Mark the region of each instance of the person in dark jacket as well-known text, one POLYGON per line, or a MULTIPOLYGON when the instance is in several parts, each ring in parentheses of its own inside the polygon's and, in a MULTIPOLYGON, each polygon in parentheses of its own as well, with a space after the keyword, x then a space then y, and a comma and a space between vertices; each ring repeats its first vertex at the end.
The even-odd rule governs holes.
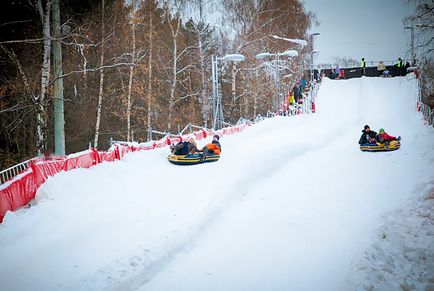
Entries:
POLYGON ((219 137, 218 135, 214 135, 211 143, 206 145, 202 150, 203 152, 203 154, 201 158, 201 161, 205 160, 205 159, 210 153, 213 154, 219 155, 221 152, 221 145, 219 142, 219 137))
POLYGON ((295 102, 298 103, 302 96, 301 93, 300 89, 300 85, 298 82, 294 87, 293 89, 295 102))
POLYGON ((193 139, 195 138, 190 138, 189 141, 182 141, 177 144, 176 145, 171 147, 171 152, 176 155, 184 155, 193 154, 198 151, 196 143, 197 142, 193 139))
POLYGON ((403 73, 405 76, 408 72, 409 74, 410 63, 408 62, 407 61, 403 69, 403 73))
POLYGON ((377 135, 378 134, 374 131, 370 130, 370 129, 369 125, 365 125, 364 128, 364 130, 362 130, 362 134, 359 140, 359 144, 362 145, 364 144, 375 143, 376 140, 375 139, 377 135))
POLYGON ((180 141, 175 145, 170 147, 172 154, 177 155, 187 155, 189 150, 188 151, 189 146, 189 142, 185 141, 180 141))

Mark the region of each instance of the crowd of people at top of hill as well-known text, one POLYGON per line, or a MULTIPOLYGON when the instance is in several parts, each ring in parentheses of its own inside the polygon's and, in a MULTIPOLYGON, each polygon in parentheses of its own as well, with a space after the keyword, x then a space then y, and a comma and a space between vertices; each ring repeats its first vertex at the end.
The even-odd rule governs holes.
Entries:
POLYGON ((301 102, 304 94, 308 85, 307 79, 303 78, 300 81, 296 82, 292 88, 291 89, 288 95, 288 104, 291 105, 297 104, 301 102))
MULTIPOLYGON (((377 70, 378 76, 386 77, 397 76, 405 76, 407 73, 408 68, 410 68, 410 63, 408 62, 404 65, 402 58, 398 58, 398 59, 394 65, 388 67, 385 65, 383 61, 380 61, 377 66, 377 70)), ((361 59, 360 68, 362 72, 362 76, 366 74, 366 62, 364 58, 361 59)))
MULTIPOLYGON (((400 58, 392 65, 386 66, 385 62, 381 61, 377 64, 376 69, 377 75, 375 72, 375 67, 367 67, 368 63, 365 58, 361 58, 359 70, 355 70, 353 69, 349 70, 349 78, 362 75, 363 76, 379 76, 383 77, 400 76, 405 76, 410 68, 410 63, 406 62, 404 66, 404 61, 400 58)), ((328 69, 327 77, 331 79, 346 79, 345 70, 340 67, 337 63, 333 69, 328 69)))
MULTIPOLYGON (((296 115, 300 113, 300 108, 301 108, 305 98, 308 96, 310 89, 311 84, 304 78, 294 84, 289 91, 285 101, 280 109, 278 114, 286 116, 287 115, 296 115)), ((313 79, 313 84, 317 83, 317 79, 313 79)), ((317 77, 320 81, 318 73, 317 77)))
POLYGON ((340 68, 338 64, 337 64, 335 68, 331 70, 330 71, 328 77, 331 79, 335 79, 337 80, 342 79, 346 79, 345 74, 345 70, 340 68))

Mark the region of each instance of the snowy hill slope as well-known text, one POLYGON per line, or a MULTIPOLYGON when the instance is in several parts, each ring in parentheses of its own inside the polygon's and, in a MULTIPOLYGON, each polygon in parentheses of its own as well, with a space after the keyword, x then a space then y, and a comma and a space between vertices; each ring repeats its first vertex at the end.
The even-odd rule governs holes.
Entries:
POLYGON ((281 117, 266 120, 237 135, 222 137, 223 156, 219 162, 187 167, 173 166, 166 161, 167 149, 131 153, 121 161, 59 174, 49 179, 38 192, 36 204, 31 208, 8 214, 0 228, 0 285, 7 290, 298 290, 336 290, 342 287, 348 274, 352 269, 352 261, 376 239, 371 235, 381 222, 384 214, 405 206, 412 199, 424 193, 434 179, 434 131, 423 126, 420 115, 415 112, 415 81, 404 78, 363 78, 343 81, 325 80, 320 90, 316 114, 289 118, 281 117), (402 149, 388 153, 364 153, 359 151, 357 141, 366 122, 375 130, 383 126, 390 134, 403 136, 402 149))

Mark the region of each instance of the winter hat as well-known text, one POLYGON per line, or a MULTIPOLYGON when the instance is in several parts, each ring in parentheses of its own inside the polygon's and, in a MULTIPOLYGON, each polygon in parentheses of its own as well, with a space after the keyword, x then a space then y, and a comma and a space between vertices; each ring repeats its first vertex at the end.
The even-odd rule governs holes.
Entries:
POLYGON ((379 133, 384 133, 386 131, 382 128, 380 128, 379 131, 379 133))
POLYGON ((365 131, 367 128, 370 128, 369 125, 365 125, 364 128, 365 131))
POLYGON ((218 135, 214 135, 213 138, 214 139, 215 138, 218 142, 219 140, 219 136, 218 135))

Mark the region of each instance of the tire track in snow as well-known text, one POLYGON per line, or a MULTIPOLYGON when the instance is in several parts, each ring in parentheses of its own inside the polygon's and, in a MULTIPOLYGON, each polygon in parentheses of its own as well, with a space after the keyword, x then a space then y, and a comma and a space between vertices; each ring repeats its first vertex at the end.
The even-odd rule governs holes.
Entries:
MULTIPOLYGON (((266 163, 266 154, 262 155, 263 159, 255 159, 253 165, 245 166, 250 170, 242 172, 243 176, 233 180, 231 184, 225 192, 225 194, 220 197, 220 201, 214 201, 201 216, 200 223, 190 227, 189 234, 183 240, 176 243, 169 249, 164 250, 164 253, 156 252, 143 248, 139 251, 129 254, 99 269, 99 270, 76 283, 70 290, 104 290, 134 290, 151 281, 153 277, 171 263, 178 254, 188 251, 195 247, 195 243, 210 225, 214 223, 228 208, 237 203, 240 203, 251 189, 257 184, 262 182, 262 178, 273 176, 274 173, 279 172, 282 167, 291 160, 299 158, 313 150, 318 150, 318 148, 306 143, 290 148, 286 148, 279 146, 277 150, 273 152, 275 159, 279 163, 266 163)), ((331 146, 326 143, 322 143, 326 146, 331 146)))

